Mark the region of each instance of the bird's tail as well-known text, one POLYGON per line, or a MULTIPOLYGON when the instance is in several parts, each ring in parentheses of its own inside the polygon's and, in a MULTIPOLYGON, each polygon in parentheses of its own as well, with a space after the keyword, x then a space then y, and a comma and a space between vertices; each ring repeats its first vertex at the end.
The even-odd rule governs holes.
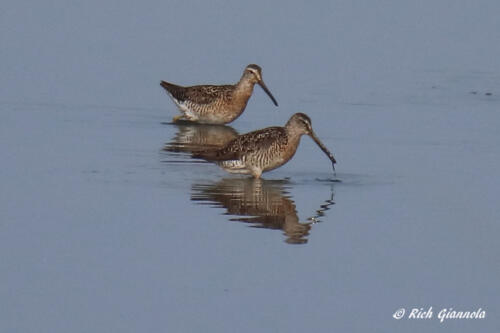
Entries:
POLYGON ((160 84, 164 89, 168 91, 174 87, 176 86, 168 82, 162 80, 160 83, 160 84))

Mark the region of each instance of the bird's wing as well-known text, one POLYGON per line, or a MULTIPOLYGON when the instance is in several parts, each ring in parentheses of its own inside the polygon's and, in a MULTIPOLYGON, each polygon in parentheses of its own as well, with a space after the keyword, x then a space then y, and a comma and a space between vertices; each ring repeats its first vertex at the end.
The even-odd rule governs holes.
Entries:
POLYGON ((264 150, 269 148, 274 143, 287 140, 286 131, 281 127, 270 127, 241 135, 229 142, 225 147, 215 150, 211 150, 200 152, 194 155, 194 157, 199 157, 208 160, 214 161, 237 160, 243 155, 260 150, 264 150))
POLYGON ((231 99, 231 93, 235 86, 227 85, 200 85, 196 86, 188 87, 186 91, 186 97, 192 102, 196 104, 209 104, 219 99, 231 99))
POLYGON ((165 81, 161 81, 160 85, 175 99, 180 102, 189 101, 196 104, 209 104, 220 98, 227 99, 231 99, 231 93, 235 86, 227 85, 202 85, 186 87, 181 86, 170 83, 165 81))

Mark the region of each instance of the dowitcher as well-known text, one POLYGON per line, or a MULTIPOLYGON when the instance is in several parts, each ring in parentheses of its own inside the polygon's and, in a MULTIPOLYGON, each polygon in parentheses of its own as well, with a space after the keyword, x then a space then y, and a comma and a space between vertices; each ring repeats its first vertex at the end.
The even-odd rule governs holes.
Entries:
POLYGON ((225 170, 231 173, 248 174, 259 179, 262 173, 277 168, 286 163, 294 156, 300 141, 302 135, 309 135, 329 158, 331 160, 334 171, 336 161, 333 155, 319 139, 313 131, 310 118, 305 113, 295 113, 288 121, 284 127, 271 127, 255 131, 241 135, 232 140, 224 148, 196 153, 193 156, 216 162, 221 167, 225 170))
POLYGON ((255 84, 259 84, 277 107, 278 103, 265 84, 262 78, 262 71, 260 66, 253 64, 249 64, 245 69, 239 82, 233 85, 200 85, 185 87, 162 81, 161 85, 167 92, 182 113, 183 114, 173 117, 174 122, 181 119, 202 123, 213 124, 225 124, 231 122, 241 115, 244 110, 251 95, 255 84))

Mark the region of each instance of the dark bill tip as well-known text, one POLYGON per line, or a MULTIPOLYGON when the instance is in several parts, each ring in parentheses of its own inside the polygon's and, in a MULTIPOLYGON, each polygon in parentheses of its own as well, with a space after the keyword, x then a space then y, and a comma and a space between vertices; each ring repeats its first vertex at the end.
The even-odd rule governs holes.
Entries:
POLYGON ((270 91, 265 84, 263 80, 259 81, 259 84, 266 93, 268 95, 275 105, 276 106, 278 106, 278 103, 270 91))
POLYGON ((332 163, 332 167, 335 174, 335 167, 336 161, 333 155, 319 139, 315 134, 314 132, 311 132, 310 136, 324 153, 326 154, 331 161, 332 163))

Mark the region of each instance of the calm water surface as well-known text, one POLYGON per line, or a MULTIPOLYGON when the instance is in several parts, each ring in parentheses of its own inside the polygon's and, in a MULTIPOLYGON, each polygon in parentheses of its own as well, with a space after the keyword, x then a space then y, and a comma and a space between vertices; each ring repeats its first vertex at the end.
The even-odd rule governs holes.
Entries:
POLYGON ((50 4, 8 5, 0 23, 3 68, 0 77, 0 144, 2 155, 0 178, 0 332, 360 332, 364 331, 405 332, 491 332, 499 330, 499 223, 498 189, 500 76, 497 3, 430 2, 384 6, 337 1, 311 5, 296 0, 285 7, 265 2, 237 3, 170 2, 124 3, 119 7, 91 1, 77 6, 56 1, 50 4), (331 163, 309 137, 305 137, 291 162, 257 180, 231 175, 212 164, 189 157, 203 147, 218 147, 241 133, 269 126, 283 125, 294 112, 307 112, 317 135, 336 156, 338 182, 332 182, 331 163), (262 90, 256 88, 245 113, 228 127, 169 123, 177 111, 159 85, 161 79, 184 84, 236 82, 246 64, 255 62, 262 66, 264 79, 281 106, 276 109, 262 90), (435 312, 448 307, 463 311, 486 310, 485 320, 396 320, 391 316, 398 308, 430 308, 435 312))

